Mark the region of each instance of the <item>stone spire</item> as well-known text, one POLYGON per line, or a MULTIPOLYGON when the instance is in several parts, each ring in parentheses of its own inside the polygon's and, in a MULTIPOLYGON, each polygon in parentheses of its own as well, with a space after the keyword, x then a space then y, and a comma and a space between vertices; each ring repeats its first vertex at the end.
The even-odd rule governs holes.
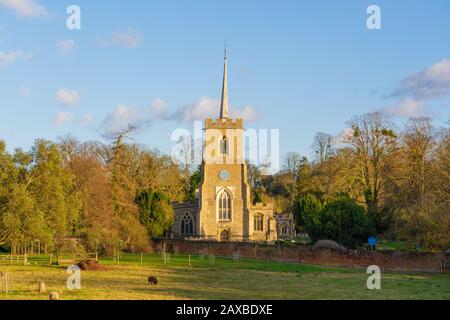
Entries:
POLYGON ((229 118, 228 98, 227 83, 227 57, 226 42, 225 44, 224 65, 223 83, 222 92, 221 104, 220 113, 220 119, 224 119, 229 118))

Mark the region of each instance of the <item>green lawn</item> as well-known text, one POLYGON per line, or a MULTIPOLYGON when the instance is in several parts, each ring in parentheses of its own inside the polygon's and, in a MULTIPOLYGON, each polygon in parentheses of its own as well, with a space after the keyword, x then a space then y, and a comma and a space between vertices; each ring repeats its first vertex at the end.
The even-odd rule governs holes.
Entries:
POLYGON ((101 263, 107 267, 108 271, 81 271, 82 290, 70 290, 66 288, 67 275, 65 266, 46 265, 46 257, 30 257, 28 266, 0 265, 0 271, 11 271, 14 291, 8 294, 0 293, 0 299, 47 299, 47 294, 37 294, 38 281, 45 281, 48 291, 59 291, 62 299, 450 299, 450 275, 382 273, 381 290, 367 290, 366 285, 367 275, 364 270, 325 267, 284 263, 277 263, 247 259, 215 258, 192 256, 190 268, 188 255, 171 255, 165 266, 161 255, 149 254, 143 256, 142 266, 140 255, 121 255, 119 265, 110 258, 100 258, 101 263), (158 276, 158 286, 148 286, 146 281, 149 275, 158 276))

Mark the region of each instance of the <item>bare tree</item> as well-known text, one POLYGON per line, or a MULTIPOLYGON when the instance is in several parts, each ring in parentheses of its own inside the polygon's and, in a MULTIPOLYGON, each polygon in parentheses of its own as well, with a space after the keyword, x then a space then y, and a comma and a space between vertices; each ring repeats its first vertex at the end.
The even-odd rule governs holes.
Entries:
POLYGON ((301 164, 302 164, 303 158, 299 153, 295 152, 291 152, 286 154, 284 164, 284 169, 289 173, 295 178, 298 176, 301 164))
POLYGON ((318 132, 314 137, 312 147, 314 154, 315 159, 319 164, 323 164, 332 155, 333 151, 333 136, 329 134, 322 132, 318 132))

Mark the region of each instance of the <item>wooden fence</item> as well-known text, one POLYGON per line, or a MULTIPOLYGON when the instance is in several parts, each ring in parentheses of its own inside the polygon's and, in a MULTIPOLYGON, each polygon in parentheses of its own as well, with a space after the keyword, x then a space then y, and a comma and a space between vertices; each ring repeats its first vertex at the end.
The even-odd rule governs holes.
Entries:
POLYGON ((51 254, 37 255, 30 255, 26 254, 22 255, 10 255, 12 254, 4 255, 0 255, 0 266, 3 265, 17 266, 18 265, 51 265, 55 263, 59 265, 67 265, 74 264, 81 260, 94 259, 98 262, 98 257, 97 253, 65 253, 55 254, 49 253, 51 254))
POLYGON ((0 265, 28 265, 28 255, 26 254, 24 255, 4 255, 0 256, 0 265))
POLYGON ((76 263, 77 261, 84 260, 93 259, 98 262, 98 254, 96 253, 62 253, 57 256, 57 261, 58 265, 68 265, 76 263))

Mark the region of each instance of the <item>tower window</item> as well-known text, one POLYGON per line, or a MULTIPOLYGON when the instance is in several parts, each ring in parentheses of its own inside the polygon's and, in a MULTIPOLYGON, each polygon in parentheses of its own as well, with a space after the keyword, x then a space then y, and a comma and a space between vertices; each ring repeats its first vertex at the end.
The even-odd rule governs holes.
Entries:
POLYGON ((189 213, 185 213, 182 218, 181 221, 181 234, 189 235, 193 235, 194 233, 194 222, 192 217, 189 213))
POLYGON ((226 136, 223 136, 223 137, 220 142, 220 154, 229 156, 229 144, 228 140, 226 136))
POLYGON ((222 190, 219 195, 218 198, 218 219, 221 220, 231 220, 232 216, 232 212, 231 195, 227 190, 222 190))
POLYGON ((254 216, 254 231, 263 231, 263 216, 262 214, 258 214, 254 216))
POLYGON ((281 235, 283 236, 287 236, 288 234, 288 226, 286 224, 282 224, 281 227, 281 235))

